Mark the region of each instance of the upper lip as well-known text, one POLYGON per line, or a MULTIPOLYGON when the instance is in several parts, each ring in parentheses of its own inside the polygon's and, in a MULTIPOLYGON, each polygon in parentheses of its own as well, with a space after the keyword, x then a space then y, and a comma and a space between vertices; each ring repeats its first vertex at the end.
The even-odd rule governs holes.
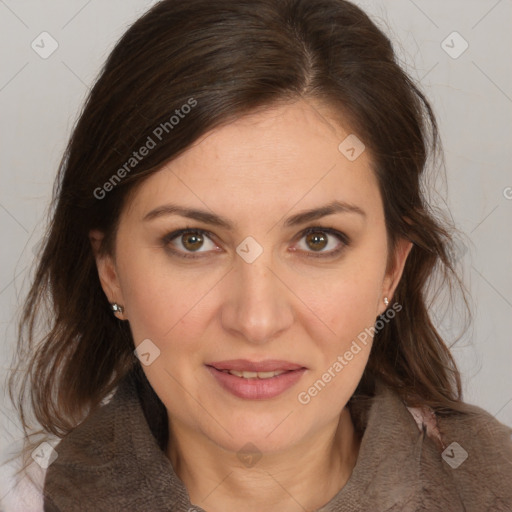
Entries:
POLYGON ((235 360, 228 360, 209 363, 207 365, 215 368, 219 370, 252 371, 253 372, 280 371, 289 371, 304 368, 302 365, 292 363, 288 361, 280 360, 265 360, 258 362, 251 361, 243 359, 237 359, 235 360))

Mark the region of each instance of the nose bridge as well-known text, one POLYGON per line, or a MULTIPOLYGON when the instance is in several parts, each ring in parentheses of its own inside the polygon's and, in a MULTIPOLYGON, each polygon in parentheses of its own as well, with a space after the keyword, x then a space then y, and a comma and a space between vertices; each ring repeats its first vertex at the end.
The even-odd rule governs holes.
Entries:
POLYGON ((286 288, 276 276, 272 256, 269 252, 263 251, 254 261, 249 262, 242 256, 235 260, 235 268, 232 274, 227 298, 222 315, 224 328, 235 332, 254 343, 263 343, 274 337, 291 325, 293 319, 293 315, 286 288))

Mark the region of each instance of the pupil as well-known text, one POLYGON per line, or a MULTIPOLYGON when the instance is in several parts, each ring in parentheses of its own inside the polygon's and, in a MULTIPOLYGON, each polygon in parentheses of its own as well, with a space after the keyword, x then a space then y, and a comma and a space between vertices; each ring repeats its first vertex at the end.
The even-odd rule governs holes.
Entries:
POLYGON ((325 234, 319 233, 311 233, 306 236, 306 241, 310 247, 311 248, 316 251, 323 249, 327 244, 327 238, 325 234), (312 242, 313 244, 317 244, 316 247, 309 244, 312 242))
POLYGON ((193 251, 200 248, 203 242, 203 238, 201 235, 197 234, 185 234, 184 236, 183 234, 182 242, 185 248, 193 251))

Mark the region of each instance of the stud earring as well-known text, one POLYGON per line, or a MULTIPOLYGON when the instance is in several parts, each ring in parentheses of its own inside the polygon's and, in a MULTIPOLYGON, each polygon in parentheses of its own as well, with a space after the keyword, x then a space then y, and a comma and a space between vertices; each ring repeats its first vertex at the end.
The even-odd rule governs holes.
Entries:
POLYGON ((111 303, 111 308, 114 313, 123 313, 124 309, 122 306, 114 302, 115 303, 111 303))
POLYGON ((384 297, 383 301, 386 306, 390 305, 389 304, 389 301, 387 297, 384 297))

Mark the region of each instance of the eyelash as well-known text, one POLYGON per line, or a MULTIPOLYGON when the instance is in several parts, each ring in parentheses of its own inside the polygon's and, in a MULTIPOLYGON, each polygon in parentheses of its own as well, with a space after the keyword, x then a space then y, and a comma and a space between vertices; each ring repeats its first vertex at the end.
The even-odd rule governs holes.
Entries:
MULTIPOLYGON (((340 254, 346 247, 350 245, 350 239, 343 233, 335 229, 330 227, 315 226, 307 228, 301 232, 298 238, 299 242, 304 237, 312 233, 326 233, 337 238, 342 244, 339 248, 328 252, 322 252, 316 253, 307 251, 304 253, 306 257, 321 258, 331 258, 340 254)), ((213 234, 209 231, 197 228, 184 228, 167 234, 160 239, 165 248, 174 255, 184 258, 191 259, 198 259, 204 257, 193 253, 187 253, 171 248, 170 243, 175 239, 184 234, 195 233, 205 235, 212 240, 213 234)))

